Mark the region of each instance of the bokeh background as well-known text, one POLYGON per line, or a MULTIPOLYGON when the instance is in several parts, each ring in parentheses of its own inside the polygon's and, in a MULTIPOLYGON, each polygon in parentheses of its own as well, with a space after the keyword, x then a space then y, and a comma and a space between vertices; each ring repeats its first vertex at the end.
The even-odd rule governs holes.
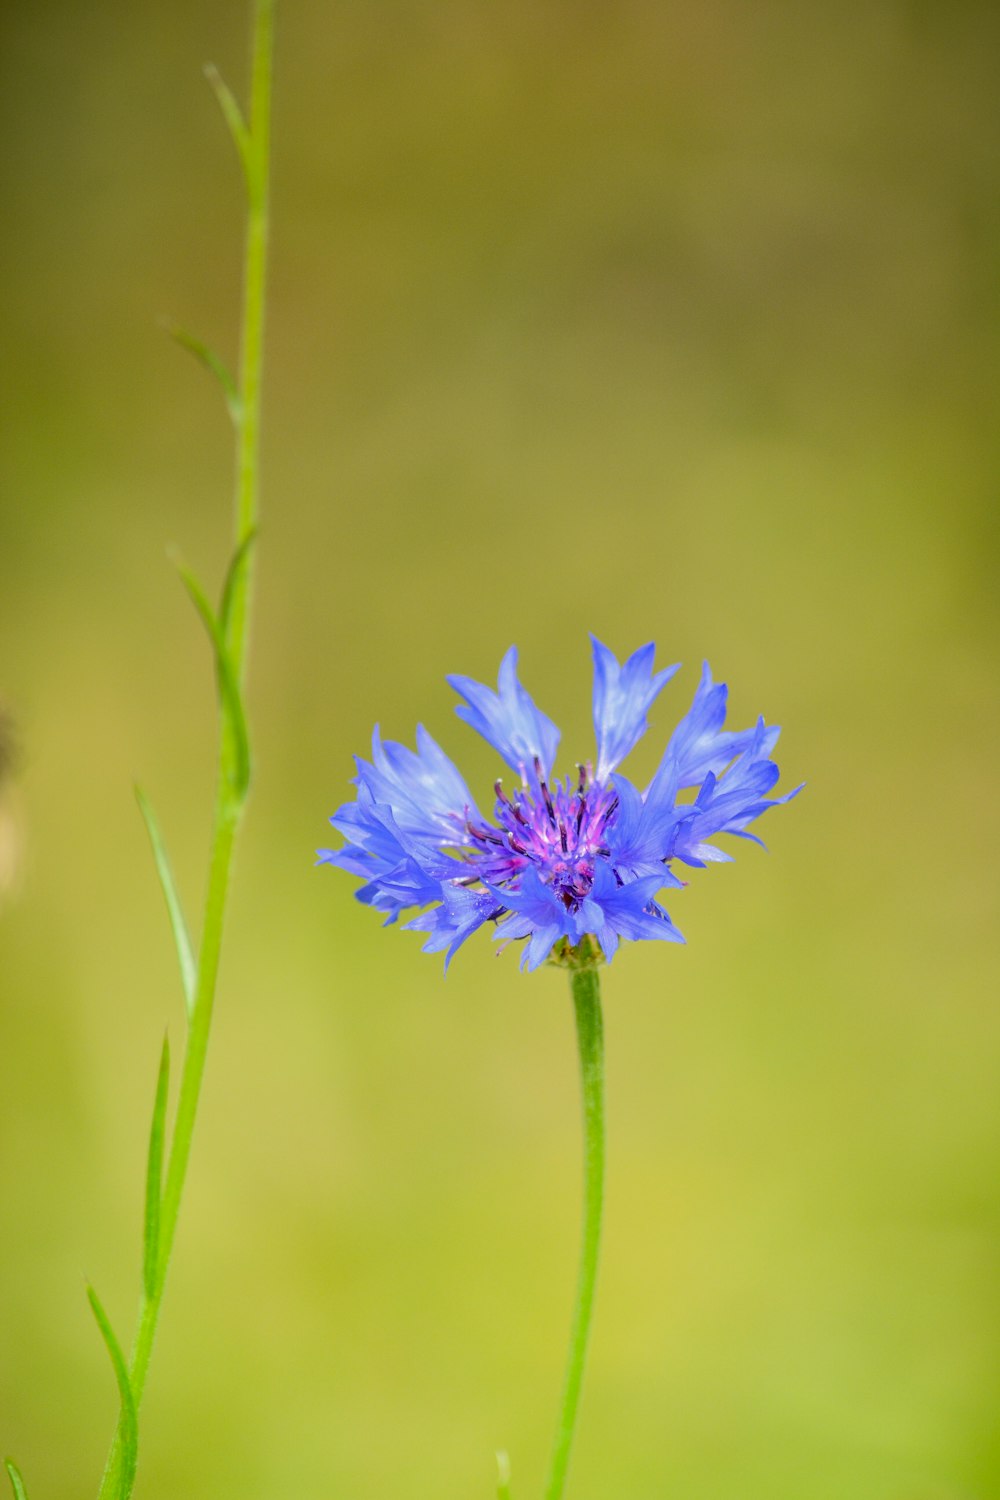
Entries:
MULTIPOLYGON (((741 844, 736 863, 698 874, 670 906, 689 946, 627 949, 606 975, 611 1175, 603 1278, 572 1485, 573 1500, 984 1500, 1000 1492, 1000 1025, 996 989, 998 43, 1000 16, 990 4, 588 3, 293 5, 280 11, 263 517, 250 697, 257 775, 240 853, 204 1107, 143 1425, 142 1500, 472 1500, 492 1494, 493 1448, 511 1448, 517 1500, 539 1493, 561 1374, 576 1259, 580 1137, 571 1014, 561 972, 525 978, 482 937, 450 970, 352 900, 349 877, 312 866, 374 721, 402 739, 423 719, 484 792, 496 760, 453 716, 446 671, 489 677, 513 640, 529 687, 561 725, 570 761, 590 747, 588 628, 623 653, 650 638, 686 668, 665 693, 633 770, 648 772, 706 657, 732 687, 733 718, 781 721, 785 785, 807 779, 806 795, 768 819, 769 854, 741 844)), ((210 660, 164 551, 175 542, 202 575, 219 580, 228 550, 231 442, 212 384, 157 326, 172 317, 233 352, 242 206, 232 153, 199 67, 210 59, 243 91, 248 14, 237 0, 18 4, 4 8, 0 694, 18 729, 0 831, 0 1445, 19 1459, 34 1497, 64 1500, 94 1491, 117 1401, 81 1283, 92 1277, 125 1338, 137 1303, 144 1145, 161 1032, 184 1030, 168 929, 130 784, 138 775, 158 806, 193 923, 202 891, 214 746, 210 660)))

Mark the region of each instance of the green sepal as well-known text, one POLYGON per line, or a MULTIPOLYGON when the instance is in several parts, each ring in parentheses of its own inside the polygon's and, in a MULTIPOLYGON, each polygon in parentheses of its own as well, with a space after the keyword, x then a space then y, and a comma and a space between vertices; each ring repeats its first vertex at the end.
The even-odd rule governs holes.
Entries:
POLYGON ((605 962, 603 953, 595 937, 586 933, 574 946, 567 938, 560 939, 553 948, 546 962, 550 965, 567 968, 574 972, 595 969, 605 962))
POLYGON ((170 1061, 169 1040, 165 1034, 161 1054, 148 1151, 144 1227, 143 1278, 145 1295, 151 1302, 155 1296, 157 1286, 162 1173, 165 1137, 165 1119, 168 1095, 170 1061))
POLYGON ((197 976, 197 968, 178 893, 160 829, 152 807, 142 788, 137 784, 134 788, 135 796, 147 830, 160 883, 166 902, 179 964, 188 1018, 193 1014, 197 976))
POLYGON ((192 354, 217 380, 222 390, 231 419, 237 428, 242 420, 242 401, 235 379, 222 359, 203 341, 179 325, 168 322, 165 326, 173 339, 183 348, 192 354))
POLYGON ((509 1456, 505 1450, 499 1450, 496 1454, 497 1476, 497 1494, 498 1500, 511 1500, 511 1492, 510 1488, 511 1468, 509 1456))
POLYGON ((127 1365, 107 1315, 93 1287, 88 1282, 86 1290, 89 1302, 111 1359, 120 1395, 120 1414, 119 1425, 121 1448, 118 1500, 128 1500, 134 1484, 137 1462, 138 1432, 136 1408, 127 1365))
POLYGON ((241 108, 232 92, 213 64, 207 64, 204 69, 205 76, 214 93, 219 104, 226 124, 237 150, 248 186, 252 176, 252 137, 241 108))
POLYGON ((250 552, 258 534, 256 526, 244 537, 234 552, 228 568, 222 592, 218 614, 219 627, 224 640, 228 638, 231 615, 236 588, 246 573, 250 552))
POLYGON ((9 1476, 15 1500, 28 1500, 26 1487, 19 1470, 13 1461, 9 1457, 5 1461, 5 1467, 9 1476))
POLYGON ((181 579, 208 633, 214 649, 223 721, 231 745, 232 765, 228 769, 230 786, 236 806, 241 806, 246 797, 250 780, 250 762, 249 739, 240 690, 219 622, 204 591, 194 576, 178 559, 173 558, 181 579))

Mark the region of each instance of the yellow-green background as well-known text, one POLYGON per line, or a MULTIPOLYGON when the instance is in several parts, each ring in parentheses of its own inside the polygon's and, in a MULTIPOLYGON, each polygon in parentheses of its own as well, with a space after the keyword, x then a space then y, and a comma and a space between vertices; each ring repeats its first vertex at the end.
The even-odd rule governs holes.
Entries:
MULTIPOLYGON (((561 1370, 576 1253, 579 1147, 571 1016, 560 972, 525 977, 481 935, 449 972, 352 900, 350 878, 312 864, 374 721, 404 740, 422 718, 486 797, 496 757, 454 718, 446 671, 489 677, 513 640, 529 687, 562 726, 569 762, 590 748, 588 628, 623 654, 649 638, 686 669, 664 695, 633 769, 649 772, 708 655, 743 725, 760 710, 785 726, 779 759, 808 792, 768 820, 769 855, 741 844, 737 864, 698 873, 670 905, 689 946, 627 948, 605 975, 611 1159, 603 1277, 572 1485, 572 1500, 981 1500, 1000 1493, 1000 1031, 996 987, 996 670, 998 14, 989 5, 585 2, 289 4, 279 14, 264 502, 250 695, 257 775, 240 854, 203 1112, 143 1424, 141 1500, 474 1500, 491 1495, 492 1449, 511 1447, 517 1500, 538 1496, 561 1370)), ((139 775, 157 804, 192 915, 200 898, 210 805, 213 732, 209 654, 164 553, 171 541, 213 582, 228 552, 230 444, 216 391, 157 326, 166 315, 233 350, 242 211, 234 161, 199 65, 212 59, 243 88, 247 13, 239 3, 21 3, 5 8, 3 51, 3 491, 0 515, 0 694, 19 720, 20 772, 3 805, 21 843, 20 871, 0 913, 0 1445, 22 1463, 33 1500, 93 1494, 114 1415, 113 1381, 82 1293, 89 1275, 126 1338, 137 1298, 144 1140, 163 1025, 179 1048, 184 1023, 167 927, 130 784, 139 775)))

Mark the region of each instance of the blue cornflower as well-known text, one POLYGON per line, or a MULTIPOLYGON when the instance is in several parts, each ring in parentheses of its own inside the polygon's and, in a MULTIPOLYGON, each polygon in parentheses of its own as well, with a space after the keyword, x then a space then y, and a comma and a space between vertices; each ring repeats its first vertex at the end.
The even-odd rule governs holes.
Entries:
POLYGON ((678 667, 653 672, 654 644, 642 646, 623 664, 593 637, 596 762, 578 763, 575 776, 552 778, 560 731, 535 705, 517 677, 517 652, 512 646, 501 662, 497 692, 463 675, 447 679, 463 700, 455 711, 495 748, 519 778, 510 792, 497 780, 491 820, 480 812, 458 770, 422 726, 417 729, 416 751, 373 734, 371 762, 357 758, 356 799, 340 807, 330 820, 348 842, 344 849, 319 851, 319 859, 364 878, 356 897, 395 920, 409 907, 427 908, 403 925, 426 934, 424 952, 446 951, 446 964, 474 930, 491 920, 504 940, 526 939, 522 966, 533 970, 551 956, 573 963, 601 954, 610 961, 622 938, 685 941, 656 897, 663 889, 683 887, 673 865, 699 866, 731 858, 709 840, 724 832, 759 841, 747 828, 760 814, 797 794, 768 797, 780 773, 770 757, 780 731, 763 723, 743 731, 724 731, 727 691, 705 666, 691 708, 674 730, 652 782, 642 792, 617 769, 646 730, 648 709, 678 667))

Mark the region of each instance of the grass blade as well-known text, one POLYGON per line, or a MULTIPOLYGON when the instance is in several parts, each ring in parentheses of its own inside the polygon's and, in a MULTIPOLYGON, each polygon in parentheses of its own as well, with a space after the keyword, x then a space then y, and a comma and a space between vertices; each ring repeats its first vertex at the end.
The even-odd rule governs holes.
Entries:
POLYGON ((223 392, 229 413, 234 425, 239 426, 242 414, 242 403, 235 379, 224 362, 208 345, 179 325, 167 322, 166 328, 173 339, 183 348, 193 355, 217 380, 223 392))
POLYGON ((7 1458, 5 1462, 5 1467, 9 1476, 15 1500, 27 1500, 27 1493, 22 1476, 16 1465, 11 1459, 7 1458))
POLYGON ((224 640, 228 637, 230 618, 235 590, 246 570, 249 554, 257 536, 257 529, 253 528, 236 549, 231 560, 224 583, 218 615, 219 628, 224 640))
POLYGON ((168 1093, 170 1058, 168 1037, 164 1036, 157 1083, 148 1152, 144 1230, 143 1278, 146 1296, 150 1301, 155 1297, 158 1268, 160 1203, 165 1134, 165 1119, 168 1093))
POLYGON ((213 64, 207 64, 204 69, 205 75, 218 101, 225 121, 237 150, 245 177, 249 186, 253 169, 252 162, 251 135, 242 111, 234 95, 213 64))
POLYGON ((239 687, 219 624, 205 593, 198 582, 185 566, 175 559, 181 579, 208 633, 214 649, 223 718, 231 742, 232 764, 229 769, 231 786, 237 805, 241 805, 246 796, 250 779, 250 757, 248 731, 239 687))
POLYGON ((127 1365, 106 1313, 93 1287, 88 1283, 87 1296, 113 1365, 120 1396, 120 1421, 121 1461, 119 1473, 119 1500, 127 1500, 131 1494, 136 1472, 138 1439, 137 1416, 127 1365))
POLYGON ((511 1500, 510 1482, 511 1476, 511 1469, 509 1457, 506 1451, 501 1450, 496 1453, 497 1475, 497 1492, 498 1500, 511 1500))
POLYGON ((166 902, 178 958, 188 1017, 192 1015, 195 997, 197 968, 180 901, 159 826, 151 805, 142 788, 136 784, 134 789, 137 802, 147 830, 160 883, 166 902))

